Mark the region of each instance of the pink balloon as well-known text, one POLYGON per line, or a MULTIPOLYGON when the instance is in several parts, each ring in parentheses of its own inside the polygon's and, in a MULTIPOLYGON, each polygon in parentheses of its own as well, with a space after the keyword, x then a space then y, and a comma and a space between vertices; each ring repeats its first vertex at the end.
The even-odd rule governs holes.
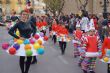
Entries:
POLYGON ((39 35, 36 34, 34 37, 37 41, 39 39, 39 35))
POLYGON ((30 39, 30 43, 33 44, 35 43, 35 40, 34 39, 30 39))
POLYGON ((9 46, 9 43, 6 43, 6 42, 2 44, 2 46, 3 50, 7 50, 9 46))

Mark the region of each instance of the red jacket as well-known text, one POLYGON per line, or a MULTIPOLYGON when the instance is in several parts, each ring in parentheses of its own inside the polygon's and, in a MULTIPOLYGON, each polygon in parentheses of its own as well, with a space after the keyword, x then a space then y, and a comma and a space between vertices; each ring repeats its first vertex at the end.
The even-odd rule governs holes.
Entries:
POLYGON ((98 52, 99 51, 98 48, 98 37, 96 36, 87 36, 86 39, 86 48, 87 48, 86 52, 98 52))
POLYGON ((59 34, 68 35, 68 30, 65 28, 61 26, 58 27, 58 32, 59 34))
POLYGON ((105 55, 106 52, 105 49, 110 49, 110 37, 106 37, 104 40, 104 42, 102 46, 102 55, 105 55))
POLYGON ((83 32, 81 30, 77 30, 73 32, 73 36, 74 34, 76 38, 81 39, 83 32))
POLYGON ((56 24, 52 24, 52 29, 53 31, 57 31, 57 29, 58 25, 56 24))
POLYGON ((39 28, 41 28, 43 26, 42 22, 36 22, 36 26, 39 28))
POLYGON ((42 22, 43 26, 47 26, 47 22, 45 21, 42 22))

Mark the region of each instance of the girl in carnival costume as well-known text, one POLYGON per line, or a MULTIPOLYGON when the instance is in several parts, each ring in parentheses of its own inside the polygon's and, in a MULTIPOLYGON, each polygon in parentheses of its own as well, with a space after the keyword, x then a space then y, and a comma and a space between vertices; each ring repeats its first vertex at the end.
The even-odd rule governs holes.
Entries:
POLYGON ((43 35, 46 35, 46 31, 47 21, 46 23, 45 19, 38 19, 40 20, 36 22, 36 27, 37 25, 38 31, 39 31, 43 33, 45 34, 43 35))
MULTIPOLYGON (((34 26, 34 24, 31 24, 30 22, 27 22, 28 19, 28 16, 29 16, 28 13, 26 11, 23 11, 21 12, 21 20, 9 30, 9 34, 18 39, 25 40, 26 38, 30 38, 31 34, 33 34, 33 37, 36 32, 36 27, 34 26), (20 31, 20 37, 16 35, 14 32, 16 31, 17 28, 20 31), (31 24, 31 25, 30 25, 31 24), (33 31, 32 30, 33 30, 33 31)), ((32 56, 27 56, 27 57, 24 56, 20 56, 20 61, 19 62, 20 62, 20 68, 21 68, 21 71, 22 73, 28 73, 30 67, 31 61, 32 60, 32 56), (26 63, 24 62, 25 58, 27 58, 26 63), (24 70, 24 67, 25 67, 25 70, 24 70), (25 66, 26 66, 26 67, 25 66)))
POLYGON ((45 36, 46 34, 46 29, 47 25, 46 18, 44 16, 42 23, 43 27, 42 25, 42 31, 44 34, 45 36))
POLYGON ((58 26, 55 20, 54 18, 52 26, 52 30, 51 35, 52 35, 52 39, 54 42, 54 44, 56 44, 57 38, 57 31, 58 29, 57 28, 58 26))
POLYGON ((79 53, 79 49, 81 46, 81 39, 83 32, 84 31, 81 31, 79 22, 76 26, 76 29, 73 33, 74 41, 73 39, 74 51, 74 56, 75 58, 80 55, 79 53))
POLYGON ((66 30, 65 25, 61 25, 59 26, 58 27, 58 32, 57 30, 58 35, 57 38, 59 39, 59 43, 62 55, 64 55, 67 44, 68 33, 69 35, 67 28, 66 30))
POLYGON ((79 52, 80 56, 78 64, 78 66, 82 66, 81 65, 85 57, 85 53, 86 47, 85 45, 87 44, 84 44, 86 39, 85 37, 87 37, 89 33, 89 30, 87 28, 84 34, 83 32, 81 39, 81 43, 82 45, 80 47, 79 52))
POLYGON ((95 35, 95 28, 92 26, 90 26, 90 31, 88 36, 86 36, 85 40, 86 38, 85 42, 85 46, 86 48, 85 53, 85 57, 81 65, 82 65, 82 69, 84 73, 88 73, 88 71, 91 73, 95 73, 95 70, 96 60, 98 56, 99 58, 100 54, 99 52, 101 51, 100 47, 101 49, 101 41, 100 41, 98 36, 95 35))
POLYGON ((42 31, 42 27, 43 25, 41 19, 39 19, 36 23, 36 24, 38 31, 42 31))
POLYGON ((107 63, 107 69, 108 67, 107 72, 110 73, 110 28, 108 31, 108 35, 109 36, 105 37, 102 47, 102 57, 100 57, 104 59, 101 59, 101 61, 107 63))
POLYGON ((46 36, 43 37, 40 33, 36 33, 36 27, 32 22, 27 19, 29 19, 29 15, 24 9, 21 13, 21 17, 20 21, 11 28, 10 27, 9 34, 15 38, 14 41, 14 43, 12 44, 6 43, 2 44, 2 48, 8 53, 11 55, 21 56, 20 57, 19 63, 21 70, 21 72, 24 73, 28 73, 32 59, 33 56, 43 55, 44 53, 44 45, 43 47, 44 42, 48 40, 48 37, 46 36), (19 32, 19 36, 16 32, 15 34, 16 31, 17 29, 19 32))

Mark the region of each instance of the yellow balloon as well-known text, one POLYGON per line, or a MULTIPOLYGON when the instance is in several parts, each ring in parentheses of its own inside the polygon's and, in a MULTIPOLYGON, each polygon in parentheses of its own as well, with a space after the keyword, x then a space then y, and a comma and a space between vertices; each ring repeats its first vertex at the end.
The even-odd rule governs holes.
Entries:
POLYGON ((106 62, 110 61, 109 60, 109 59, 110 58, 106 57, 102 59, 106 62))
POLYGON ((35 50, 36 49, 40 48, 40 47, 39 43, 35 43, 33 46, 35 50))
POLYGON ((17 37, 18 36, 20 36, 20 34, 18 30, 16 32, 17 37))
POLYGON ((19 45, 22 44, 23 44, 23 40, 18 39, 17 42, 19 45))

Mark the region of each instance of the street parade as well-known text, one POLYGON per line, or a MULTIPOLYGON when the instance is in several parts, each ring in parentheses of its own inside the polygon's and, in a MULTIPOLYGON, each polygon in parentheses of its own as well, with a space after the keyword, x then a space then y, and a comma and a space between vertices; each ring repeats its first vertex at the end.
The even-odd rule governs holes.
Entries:
MULTIPOLYGON (((9 12, 12 12, 7 17, 4 12, 7 10, 0 10, 0 55, 1 59, 0 68, 0 73, 53 73, 110 73, 110 9, 108 5, 109 5, 109 0, 104 0, 104 6, 105 4, 104 11, 102 12, 96 12, 95 14, 95 8, 90 9, 88 8, 90 3, 88 2, 94 2, 94 0, 77 0, 74 8, 76 8, 80 7, 76 11, 73 8, 73 12, 69 11, 68 7, 66 12, 66 1, 67 0, 45 0, 40 2, 40 0, 23 0, 24 4, 24 9, 22 5, 21 8, 18 5, 22 4, 22 0, 12 0, 18 2, 14 10, 14 8, 9 12), (36 12, 38 10, 34 10, 39 6, 33 6, 39 4, 40 5, 45 6, 45 7, 43 7, 44 11, 40 11, 36 12), (64 11, 63 11, 62 7, 63 8, 65 9, 64 11), (108 7, 108 12, 107 10, 108 7)), ((102 4, 103 6, 103 1, 99 1, 100 6, 102 4)), ((67 6, 69 6, 68 3, 67 6)), ((10 0, 8 1, 11 2, 10 0)), ((6 2, 8 5, 7 1, 6 2)))

